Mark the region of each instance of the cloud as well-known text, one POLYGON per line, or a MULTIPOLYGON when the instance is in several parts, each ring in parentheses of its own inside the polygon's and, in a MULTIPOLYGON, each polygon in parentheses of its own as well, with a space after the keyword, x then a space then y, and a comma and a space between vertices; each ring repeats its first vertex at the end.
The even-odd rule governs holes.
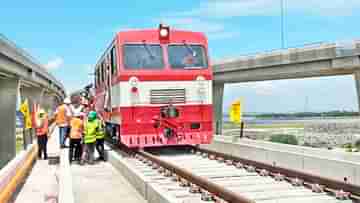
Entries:
MULTIPOLYGON (((202 2, 198 7, 191 10, 178 14, 185 16, 206 16, 211 18, 218 17, 226 18, 226 17, 249 16, 279 15, 280 11, 280 0, 214 0, 212 1, 202 2)), ((350 15, 354 13, 360 9, 360 0, 333 0, 329 1, 325 0, 308 1, 300 0, 283 0, 287 12, 303 12, 307 13, 327 16, 350 15)))
POLYGON ((44 67, 49 70, 53 70, 57 69, 64 64, 64 61, 62 57, 57 57, 51 60, 46 64, 45 63, 44 67))

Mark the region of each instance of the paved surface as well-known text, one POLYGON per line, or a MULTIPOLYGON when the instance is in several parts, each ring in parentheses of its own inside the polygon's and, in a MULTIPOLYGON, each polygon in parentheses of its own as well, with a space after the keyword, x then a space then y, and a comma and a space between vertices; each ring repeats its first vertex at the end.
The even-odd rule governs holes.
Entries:
MULTIPOLYGON (((36 203, 55 203, 58 195, 58 186, 57 175, 58 165, 49 165, 47 160, 37 160, 30 174, 26 180, 24 185, 16 198, 14 202, 17 203, 27 203, 31 202, 36 203)), ((48 156, 53 156, 57 154, 59 150, 58 143, 58 132, 57 127, 48 143, 48 156)))
POLYGON ((75 164, 71 165, 73 185, 74 194, 74 198, 76 203, 96 203, 105 202, 112 203, 110 202, 139 203, 145 203, 146 201, 129 183, 110 163, 104 162, 100 162, 93 165, 88 165, 82 166, 75 164))

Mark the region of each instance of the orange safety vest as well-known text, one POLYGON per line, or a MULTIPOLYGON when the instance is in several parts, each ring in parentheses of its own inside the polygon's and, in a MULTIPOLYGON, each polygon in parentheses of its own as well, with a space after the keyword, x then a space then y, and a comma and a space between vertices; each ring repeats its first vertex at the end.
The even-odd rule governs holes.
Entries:
POLYGON ((46 117, 45 116, 42 126, 36 128, 36 135, 38 136, 47 135, 48 133, 48 118, 46 117))
POLYGON ((67 114, 67 108, 64 103, 63 105, 59 106, 57 110, 56 119, 56 123, 57 125, 61 125, 68 124, 68 118, 66 114, 67 114))
POLYGON ((77 118, 72 118, 70 124, 71 127, 70 136, 71 139, 80 139, 82 137, 83 131, 83 121, 81 119, 77 118))

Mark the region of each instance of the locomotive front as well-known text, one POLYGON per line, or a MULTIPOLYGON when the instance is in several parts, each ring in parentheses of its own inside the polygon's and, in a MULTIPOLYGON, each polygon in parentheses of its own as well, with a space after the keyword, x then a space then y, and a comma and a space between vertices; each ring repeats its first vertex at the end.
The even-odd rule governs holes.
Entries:
POLYGON ((149 30, 122 32, 118 34, 117 41, 119 46, 120 62, 119 74, 113 83, 111 102, 115 112, 112 116, 112 120, 118 123, 118 132, 119 141, 129 147, 143 147, 172 145, 207 144, 211 142, 213 136, 212 125, 212 73, 208 58, 207 38, 201 33, 194 32, 171 30, 167 27, 161 26, 156 30, 149 30))

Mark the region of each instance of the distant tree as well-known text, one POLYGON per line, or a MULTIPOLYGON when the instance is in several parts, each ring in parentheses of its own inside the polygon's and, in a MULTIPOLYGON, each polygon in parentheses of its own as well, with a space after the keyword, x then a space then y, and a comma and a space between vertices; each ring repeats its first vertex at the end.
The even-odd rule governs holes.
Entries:
POLYGON ((342 147, 345 148, 352 148, 352 144, 350 143, 345 143, 345 145, 344 143, 342 147))
POLYGON ((359 151, 360 149, 360 139, 356 140, 356 141, 354 145, 359 151))
POLYGON ((298 141, 296 137, 296 136, 288 134, 275 134, 277 135, 273 135, 270 137, 270 141, 273 142, 287 144, 294 145, 298 145, 298 141))

